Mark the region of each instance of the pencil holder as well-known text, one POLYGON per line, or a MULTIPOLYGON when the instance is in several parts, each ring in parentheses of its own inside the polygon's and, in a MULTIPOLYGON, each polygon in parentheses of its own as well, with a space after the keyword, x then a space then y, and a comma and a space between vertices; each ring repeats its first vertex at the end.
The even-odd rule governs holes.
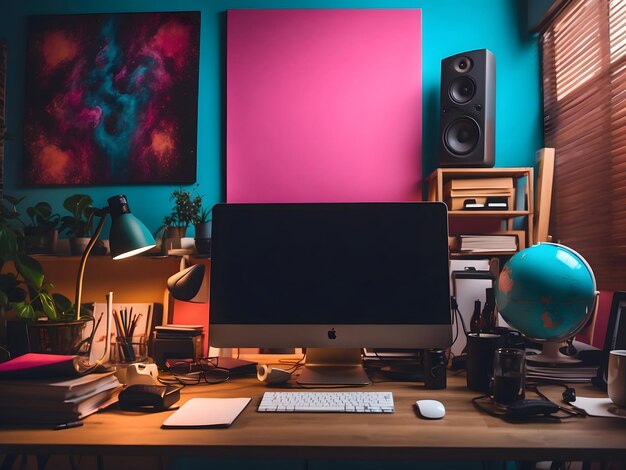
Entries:
POLYGON ((147 339, 146 335, 128 337, 116 336, 114 346, 112 350, 112 361, 119 364, 128 364, 136 362, 145 362, 148 356, 147 351, 148 353, 147 339))

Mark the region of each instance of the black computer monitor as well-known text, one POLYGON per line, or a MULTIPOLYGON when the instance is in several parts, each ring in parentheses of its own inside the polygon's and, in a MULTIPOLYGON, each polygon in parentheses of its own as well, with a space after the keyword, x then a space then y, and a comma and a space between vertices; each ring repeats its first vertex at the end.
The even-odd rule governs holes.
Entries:
POLYGON ((404 203, 343 203, 217 204, 213 210, 209 335, 212 347, 307 348, 306 367, 297 382, 309 384, 367 384, 367 379, 360 365, 360 348, 411 348, 420 349, 449 347, 452 341, 448 261, 448 222, 446 205, 435 202, 408 202, 404 203), (347 359, 337 355, 338 351, 351 353, 358 365, 346 365, 347 359), (345 367, 330 366, 334 361, 345 367), (353 373, 361 374, 360 378, 350 377, 353 373))

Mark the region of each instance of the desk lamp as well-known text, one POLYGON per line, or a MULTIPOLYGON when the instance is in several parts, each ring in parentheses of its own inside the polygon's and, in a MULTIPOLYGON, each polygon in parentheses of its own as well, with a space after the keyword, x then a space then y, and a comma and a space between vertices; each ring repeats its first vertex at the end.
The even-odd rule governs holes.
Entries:
POLYGON ((126 196, 118 195, 108 199, 108 207, 93 210, 92 216, 100 217, 99 223, 82 256, 79 267, 76 285, 76 295, 75 299, 76 319, 80 318, 80 310, 84 272, 88 257, 102 230, 107 213, 111 216, 112 222, 109 239, 111 256, 116 260, 126 258, 148 250, 155 246, 155 241, 152 235, 141 221, 131 214, 126 196))
POLYGON ((208 301, 209 295, 209 283, 205 265, 201 264, 196 264, 173 275, 168 279, 167 286, 169 291, 175 299, 196 303, 204 303, 208 301))

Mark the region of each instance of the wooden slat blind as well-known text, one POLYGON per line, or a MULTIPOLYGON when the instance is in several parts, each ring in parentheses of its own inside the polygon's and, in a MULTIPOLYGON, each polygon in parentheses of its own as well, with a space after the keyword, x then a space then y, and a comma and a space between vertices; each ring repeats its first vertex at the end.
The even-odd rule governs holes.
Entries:
POLYGON ((553 206, 550 231, 555 240, 572 248, 585 257, 595 272, 599 288, 609 290, 626 290, 626 0, 571 0, 550 23, 542 34, 545 146, 556 148, 553 206))

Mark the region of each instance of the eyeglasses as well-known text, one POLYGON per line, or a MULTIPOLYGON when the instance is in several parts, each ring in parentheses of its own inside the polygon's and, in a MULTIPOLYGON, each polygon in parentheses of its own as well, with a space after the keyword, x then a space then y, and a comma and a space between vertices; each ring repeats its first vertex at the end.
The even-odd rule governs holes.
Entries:
MULTIPOLYGON (((204 358, 196 361, 181 361, 170 364, 169 368, 173 378, 170 382, 177 382, 184 385, 195 385, 203 382, 207 384, 215 384, 227 381, 230 377, 230 370, 217 366, 217 358, 204 358)), ((163 380, 168 381, 168 379, 163 380)))

